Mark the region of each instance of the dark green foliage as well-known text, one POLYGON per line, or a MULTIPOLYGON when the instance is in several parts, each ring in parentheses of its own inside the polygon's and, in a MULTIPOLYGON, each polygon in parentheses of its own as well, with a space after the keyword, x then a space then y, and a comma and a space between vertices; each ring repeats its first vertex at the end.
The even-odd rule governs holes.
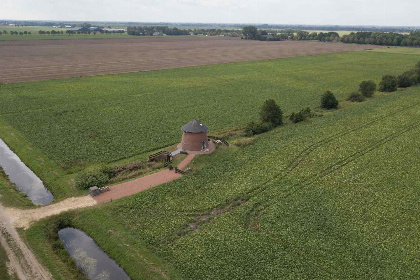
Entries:
POLYGON ((402 88, 406 88, 411 86, 413 85, 411 77, 407 74, 405 73, 403 74, 398 76, 397 79, 398 87, 402 88))
POLYGON ((243 26, 242 32, 245 39, 255 40, 259 39, 260 35, 256 27, 254 26, 245 26, 244 28, 243 26))
POLYGON ((75 180, 75 184, 77 188, 82 189, 87 189, 93 186, 102 187, 106 185, 109 181, 109 178, 107 174, 100 170, 92 170, 94 171, 89 171, 83 172, 78 175, 75 180))
POLYGON ((381 81, 379 85, 379 90, 382 92, 392 92, 397 90, 398 83, 397 82, 397 78, 394 76, 390 75, 386 75, 384 76, 383 76, 381 81))
POLYGON ((262 123, 266 122, 270 122, 273 126, 277 126, 282 125, 283 121, 283 112, 273 99, 270 99, 265 101, 262 107, 260 115, 262 123))
POLYGON ((290 115, 289 119, 294 123, 302 122, 308 118, 312 117, 311 109, 308 106, 297 113, 294 113, 294 112, 290 115))
POLYGON ((338 101, 335 97, 333 93, 331 91, 327 91, 322 95, 321 100, 321 107, 327 109, 333 109, 337 108, 339 102, 338 101))
POLYGON ((411 83, 411 85, 418 85, 416 84, 420 83, 419 77, 416 71, 416 69, 412 69, 412 70, 404 72, 405 73, 401 74, 407 76, 409 80, 411 83))
POLYGON ((359 86, 359 90, 364 97, 372 97, 376 89, 376 83, 371 80, 367 81, 363 81, 359 86))
POLYGON ((357 92, 353 92, 347 99, 348 101, 355 102, 363 102, 365 99, 365 97, 361 94, 357 92))
POLYGON ((289 119, 294 123, 296 123, 304 121, 304 118, 302 114, 301 113, 301 112, 296 113, 294 112, 290 115, 289 119))
POLYGON ((250 136, 264 133, 270 131, 273 127, 273 125, 272 124, 267 122, 265 123, 258 123, 252 122, 248 124, 245 130, 245 132, 246 136, 250 136))
POLYGON ((342 35, 341 42, 345 43, 368 44, 380 45, 401 46, 420 46, 420 31, 412 31, 408 34, 404 34, 392 32, 352 32, 348 35, 342 35))

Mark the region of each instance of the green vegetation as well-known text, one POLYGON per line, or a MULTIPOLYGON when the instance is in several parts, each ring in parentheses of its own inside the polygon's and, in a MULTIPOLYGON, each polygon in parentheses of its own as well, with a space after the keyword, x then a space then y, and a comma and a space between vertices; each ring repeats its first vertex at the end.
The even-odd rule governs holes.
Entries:
POLYGON ((383 76, 381 81, 379 85, 379 90, 383 92, 393 92, 397 90, 398 86, 398 82, 396 77, 391 75, 387 75, 383 76))
POLYGON ((321 100, 321 108, 328 109, 336 109, 338 106, 339 102, 331 91, 327 91, 322 95, 321 100))
POLYGON ((265 101, 261 109, 260 116, 262 122, 268 122, 272 124, 274 128, 275 127, 283 124, 283 112, 273 99, 270 99, 265 101))
POLYGON ((365 101, 365 97, 363 95, 358 92, 355 92, 351 93, 347 99, 348 101, 355 102, 361 102, 365 101))
POLYGON ((368 51, 371 52, 392 53, 401 54, 416 55, 420 55, 420 48, 416 48, 400 47, 389 47, 385 48, 376 48, 368 51))
POLYGON ((420 47, 420 31, 416 30, 417 31, 412 31, 408 34, 404 34, 392 32, 353 32, 348 35, 342 35, 341 42, 345 43, 368 44, 380 45, 399 46, 405 46, 420 47))
POLYGON ((61 40, 84 39, 90 39, 121 38, 135 38, 135 36, 131 36, 124 33, 104 33, 102 34, 98 32, 94 34, 93 32, 90 34, 73 34, 69 35, 66 31, 70 29, 64 28, 55 28, 43 26, 30 26, 20 27, 0 26, 0 41, 21 40, 61 40), (50 32, 50 34, 44 33, 46 34, 39 34, 39 31, 50 32), (61 34, 51 34, 53 30, 61 34), (12 35, 11 32, 17 32, 19 35, 12 35), (26 30, 27 34, 23 34, 26 30), (63 31, 63 34, 60 33, 63 31))
POLYGON ((363 81, 359 86, 359 90, 361 94, 365 97, 372 97, 373 95, 376 90, 376 83, 373 81, 363 81))
POLYGON ((100 170, 90 170, 83 172, 79 173, 75 180, 75 185, 77 188, 86 190, 93 186, 102 187, 103 187, 109 182, 109 178, 108 175, 100 170))
POLYGON ((309 107, 307 107, 303 109, 296 113, 294 111, 289 117, 289 119, 294 123, 302 122, 303 121, 314 116, 314 115, 309 107))
MULTIPOLYGON (((187 176, 141 193, 94 208, 78 211, 73 214, 72 224, 92 237, 134 279, 151 279, 158 277, 156 265, 172 279, 417 279, 419 269, 420 239, 418 214, 420 210, 419 146, 420 90, 418 86, 388 94, 381 94, 366 102, 325 113, 323 117, 312 119, 299 125, 286 125, 254 138, 252 144, 239 147, 220 148, 213 154, 200 156, 195 159, 193 176, 187 176)), ((65 265, 54 253, 43 228, 50 220, 40 222, 26 232, 27 238, 37 254, 58 279, 75 279, 56 276, 60 270, 65 271, 65 265)))
MULTIPOLYGON (((361 81, 370 79, 378 82, 381 76, 387 74, 399 74, 413 67, 417 60, 417 56, 367 52, 357 52, 289 58, 285 59, 194 67, 137 73, 11 84, 5 84, 0 89, 0 135, 8 144, 37 175, 47 183, 57 180, 55 173, 64 175, 89 165, 108 163, 130 158, 180 141, 180 127, 192 118, 198 118, 208 125, 213 133, 237 127, 244 128, 247 123, 258 119, 259 107, 254 105, 271 98, 275 100, 287 114, 307 106, 316 107, 319 103, 320 93, 333 88, 337 99, 345 99, 351 91, 355 91, 361 81)), ((62 195, 72 189, 67 185, 60 184, 64 189, 53 193, 62 195)))

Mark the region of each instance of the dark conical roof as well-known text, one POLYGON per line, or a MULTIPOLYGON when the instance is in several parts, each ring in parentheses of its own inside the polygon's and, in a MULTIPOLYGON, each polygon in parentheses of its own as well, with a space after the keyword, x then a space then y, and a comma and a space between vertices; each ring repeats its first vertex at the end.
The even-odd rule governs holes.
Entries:
POLYGON ((208 129, 209 128, 199 121, 195 119, 193 119, 193 120, 186 124, 181 128, 182 131, 190 133, 196 133, 207 132, 208 129))

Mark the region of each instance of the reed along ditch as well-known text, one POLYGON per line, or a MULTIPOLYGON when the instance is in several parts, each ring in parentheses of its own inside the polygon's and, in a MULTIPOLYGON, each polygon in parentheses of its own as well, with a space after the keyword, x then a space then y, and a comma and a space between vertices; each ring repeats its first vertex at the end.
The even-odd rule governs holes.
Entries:
POLYGON ((130 278, 123 269, 100 248, 94 241, 94 240, 85 233, 75 228, 67 227, 58 231, 59 239, 64 243, 64 247, 76 263, 76 264, 84 273, 89 279, 94 280, 98 279, 105 280, 129 280, 130 278))
POLYGON ((16 188, 20 191, 26 194, 29 199, 36 205, 45 205, 49 204, 53 201, 54 197, 50 191, 46 189, 42 181, 37 177, 35 173, 26 166, 20 159, 7 145, 1 138, 0 140, 0 165, 11 182, 15 184, 16 188))

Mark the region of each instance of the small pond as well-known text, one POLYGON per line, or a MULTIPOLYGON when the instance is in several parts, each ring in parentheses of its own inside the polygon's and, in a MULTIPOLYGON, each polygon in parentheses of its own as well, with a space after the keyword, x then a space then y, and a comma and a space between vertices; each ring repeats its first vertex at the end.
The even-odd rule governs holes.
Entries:
POLYGON ((75 261, 78 267, 81 268, 87 277, 92 280, 129 280, 129 277, 121 267, 112 259, 95 243, 93 239, 84 233, 84 232, 74 228, 65 228, 59 231, 59 239, 64 243, 64 247, 75 261))
POLYGON ((15 184, 17 189, 26 194, 33 203, 37 205, 45 205, 49 204, 53 201, 54 197, 51 192, 46 189, 41 180, 37 177, 35 173, 30 170, 20 159, 6 144, 1 138, 0 141, 0 165, 4 171, 8 176, 10 181, 15 184))

